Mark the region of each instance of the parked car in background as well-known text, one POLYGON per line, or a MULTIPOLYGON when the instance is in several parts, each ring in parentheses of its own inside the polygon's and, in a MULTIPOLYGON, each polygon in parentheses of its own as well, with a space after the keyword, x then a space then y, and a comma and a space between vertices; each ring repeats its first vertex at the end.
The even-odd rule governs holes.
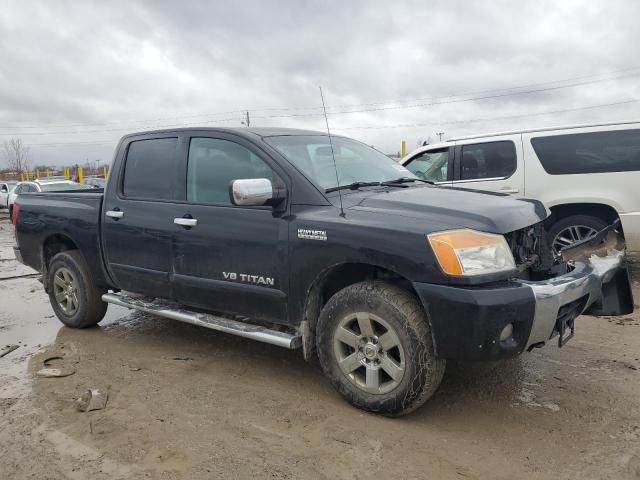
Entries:
POLYGON ((84 185, 88 185, 94 188, 99 189, 104 189, 106 185, 106 181, 104 178, 95 176, 96 177, 93 176, 89 177, 85 177, 84 181, 83 182, 84 185))
POLYGON ((33 181, 19 182, 9 194, 7 207, 11 218, 13 214, 13 206, 18 195, 24 193, 60 191, 81 190, 87 190, 88 187, 69 180, 55 180, 51 181, 45 180, 37 180, 33 181))
POLYGON ((581 240, 593 237, 597 232, 619 218, 627 244, 627 253, 633 256, 640 256, 640 196, 637 189, 640 184, 640 123, 636 122, 546 128, 460 137, 441 143, 421 147, 407 155, 400 163, 422 179, 453 187, 489 191, 540 200, 552 213, 545 223, 549 239, 555 251, 581 240))
POLYGON ((0 208, 8 208, 9 196, 12 190, 14 189, 18 182, 14 181, 4 181, 0 183, 0 208))

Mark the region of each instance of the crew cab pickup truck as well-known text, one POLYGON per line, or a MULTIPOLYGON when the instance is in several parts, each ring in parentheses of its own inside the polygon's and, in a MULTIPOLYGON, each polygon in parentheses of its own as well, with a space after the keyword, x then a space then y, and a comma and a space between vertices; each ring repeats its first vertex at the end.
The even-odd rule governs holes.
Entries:
POLYGON ((100 323, 110 303, 292 349, 301 348, 305 359, 316 357, 336 390, 359 409, 397 416, 417 408, 433 395, 442 379, 447 360, 497 360, 513 357, 553 340, 561 347, 574 333, 576 317, 588 309, 600 313, 625 313, 633 309, 624 259, 624 247, 617 239, 616 225, 609 226, 587 244, 574 246, 560 258, 546 244, 542 223, 549 212, 540 202, 431 185, 373 148, 351 139, 299 129, 185 129, 128 134, 119 142, 105 192, 85 191, 27 194, 18 196, 13 215, 19 260, 43 273, 43 283, 57 317, 68 327, 83 328, 100 323))

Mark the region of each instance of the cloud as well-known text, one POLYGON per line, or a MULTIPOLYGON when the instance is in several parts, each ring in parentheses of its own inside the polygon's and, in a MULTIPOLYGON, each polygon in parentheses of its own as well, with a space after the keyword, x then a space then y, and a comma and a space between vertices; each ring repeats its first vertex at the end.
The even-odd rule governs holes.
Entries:
POLYGON ((608 73, 640 66, 636 28, 640 5, 633 2, 518 2, 506 1, 478 2, 446 1, 418 2, 256 1, 212 2, 195 0, 187 2, 47 2, 7 1, 0 20, 0 138, 20 137, 31 146, 31 162, 51 164, 82 163, 85 159, 109 161, 118 138, 128 132, 168 125, 240 126, 242 109, 250 109, 254 125, 323 129, 317 85, 323 85, 330 112, 416 105, 425 106, 331 115, 329 120, 334 129, 389 151, 397 151, 402 138, 412 144, 443 130, 446 136, 531 126, 637 118, 638 104, 634 103, 545 115, 539 113, 640 99, 639 70, 622 72, 609 81, 597 82, 608 73), (585 84, 547 91, 471 101, 450 98, 435 106, 429 99, 546 82, 548 87, 584 82, 585 84), (554 85, 547 82, 578 77, 584 78, 554 85))

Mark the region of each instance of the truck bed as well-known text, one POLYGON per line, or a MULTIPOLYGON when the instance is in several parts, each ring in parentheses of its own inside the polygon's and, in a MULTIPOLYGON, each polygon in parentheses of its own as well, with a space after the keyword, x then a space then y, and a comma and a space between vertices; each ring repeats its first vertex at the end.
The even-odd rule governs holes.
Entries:
POLYGON ((83 252, 95 252, 95 255, 84 256, 97 284, 107 283, 102 261, 102 250, 100 240, 100 215, 103 198, 103 193, 92 190, 84 191, 33 193, 21 194, 16 202, 19 206, 19 222, 21 226, 20 241, 21 253, 24 263, 43 273, 43 260, 47 254, 47 242, 64 242, 73 237, 76 246, 83 252))

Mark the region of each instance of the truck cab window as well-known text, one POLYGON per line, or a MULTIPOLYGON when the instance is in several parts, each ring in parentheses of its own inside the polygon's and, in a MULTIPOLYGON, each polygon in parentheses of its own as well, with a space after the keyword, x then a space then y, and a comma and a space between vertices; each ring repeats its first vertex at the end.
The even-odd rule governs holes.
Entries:
POLYGON ((131 142, 126 158, 123 187, 123 192, 125 196, 134 198, 164 200, 172 200, 177 199, 171 185, 178 174, 179 168, 176 155, 177 138, 159 138, 131 142))
POLYGON ((404 166, 419 178, 435 182, 447 181, 448 167, 449 149, 445 148, 421 153, 404 166))
POLYGON ((267 178, 273 182, 275 175, 272 169, 262 160, 246 148, 232 141, 210 138, 192 138, 190 143, 187 173, 187 200, 194 203, 222 205, 231 205, 229 190, 231 182, 237 179, 260 178, 267 178))
POLYGON ((476 144, 463 145, 461 152, 461 180, 488 179, 506 178, 512 175, 516 171, 517 161, 515 146, 512 141, 500 141, 498 142, 492 142, 476 144))

